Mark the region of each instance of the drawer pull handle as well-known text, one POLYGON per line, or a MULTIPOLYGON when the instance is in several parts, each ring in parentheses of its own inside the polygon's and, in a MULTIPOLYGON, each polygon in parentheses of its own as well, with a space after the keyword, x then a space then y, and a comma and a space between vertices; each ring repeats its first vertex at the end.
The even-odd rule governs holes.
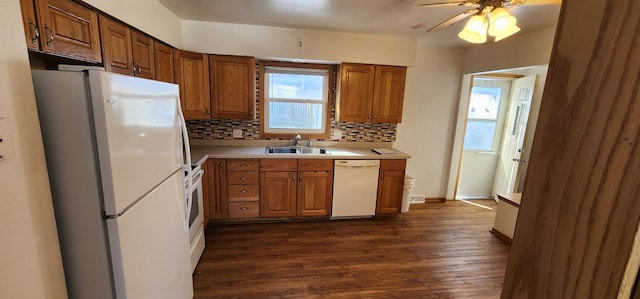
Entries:
POLYGON ((395 164, 392 164, 391 167, 396 167, 399 165, 395 164))
POLYGON ((239 191, 242 193, 246 193, 248 191, 244 189, 239 191))
POLYGON ((240 210, 241 210, 245 211, 249 209, 246 207, 241 207, 240 210))
POLYGON ((243 167, 247 167, 247 164, 241 164, 238 166, 243 167))
POLYGON ((246 180, 248 178, 244 177, 241 177, 238 179, 242 180, 246 180))

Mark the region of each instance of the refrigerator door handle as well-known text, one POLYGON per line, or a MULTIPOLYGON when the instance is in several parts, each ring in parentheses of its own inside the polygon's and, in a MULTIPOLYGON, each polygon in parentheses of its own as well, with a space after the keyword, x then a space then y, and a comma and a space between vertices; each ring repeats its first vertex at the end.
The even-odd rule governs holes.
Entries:
POLYGON ((185 155, 184 159, 186 163, 182 165, 182 169, 187 172, 185 180, 186 196, 186 204, 184 228, 187 233, 189 230, 189 214, 191 210, 192 204, 192 178, 191 161, 191 157, 189 141, 187 128, 185 119, 182 111, 180 105, 180 99, 176 97, 176 103, 179 119, 181 126, 182 140, 183 138, 184 155, 185 155))

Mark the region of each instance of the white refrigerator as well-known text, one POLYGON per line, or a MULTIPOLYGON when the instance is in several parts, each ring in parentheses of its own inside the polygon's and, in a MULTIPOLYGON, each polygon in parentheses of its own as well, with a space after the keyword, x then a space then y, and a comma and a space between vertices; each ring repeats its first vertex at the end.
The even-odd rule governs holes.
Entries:
POLYGON ((32 72, 61 249, 69 298, 162 298, 173 299, 192 298, 193 294, 185 198, 184 169, 189 169, 182 149, 188 149, 188 140, 183 137, 184 122, 179 109, 179 91, 177 85, 99 71, 34 71, 32 72))

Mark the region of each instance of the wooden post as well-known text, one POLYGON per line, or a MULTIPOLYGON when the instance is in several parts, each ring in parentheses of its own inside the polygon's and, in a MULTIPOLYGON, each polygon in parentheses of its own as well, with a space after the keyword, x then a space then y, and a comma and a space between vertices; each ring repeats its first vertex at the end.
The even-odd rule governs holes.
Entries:
POLYGON ((625 275, 625 269, 629 261, 640 218, 640 20, 640 0, 564 0, 549 68, 539 119, 503 289, 502 298, 616 298, 625 275))

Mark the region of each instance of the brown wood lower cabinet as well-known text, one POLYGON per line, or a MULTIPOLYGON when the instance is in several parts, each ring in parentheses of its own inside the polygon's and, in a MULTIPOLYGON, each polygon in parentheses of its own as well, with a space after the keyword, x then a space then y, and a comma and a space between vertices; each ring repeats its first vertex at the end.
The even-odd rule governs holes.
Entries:
POLYGON ((202 166, 204 171, 203 178, 203 201, 205 225, 211 220, 216 220, 228 218, 228 213, 226 195, 226 161, 223 159, 208 159, 202 166))
POLYGON ((376 208, 376 215, 389 214, 395 214, 399 213, 401 208, 405 173, 406 164, 406 160, 381 160, 378 185, 378 192, 376 208))
POLYGON ((244 218, 256 218, 260 217, 259 199, 259 162, 255 159, 227 159, 227 191, 228 213, 229 219, 244 218))
POLYGON ((333 183, 333 160, 307 159, 261 159, 260 163, 261 177, 261 217, 291 217, 326 216, 330 215, 333 183))

